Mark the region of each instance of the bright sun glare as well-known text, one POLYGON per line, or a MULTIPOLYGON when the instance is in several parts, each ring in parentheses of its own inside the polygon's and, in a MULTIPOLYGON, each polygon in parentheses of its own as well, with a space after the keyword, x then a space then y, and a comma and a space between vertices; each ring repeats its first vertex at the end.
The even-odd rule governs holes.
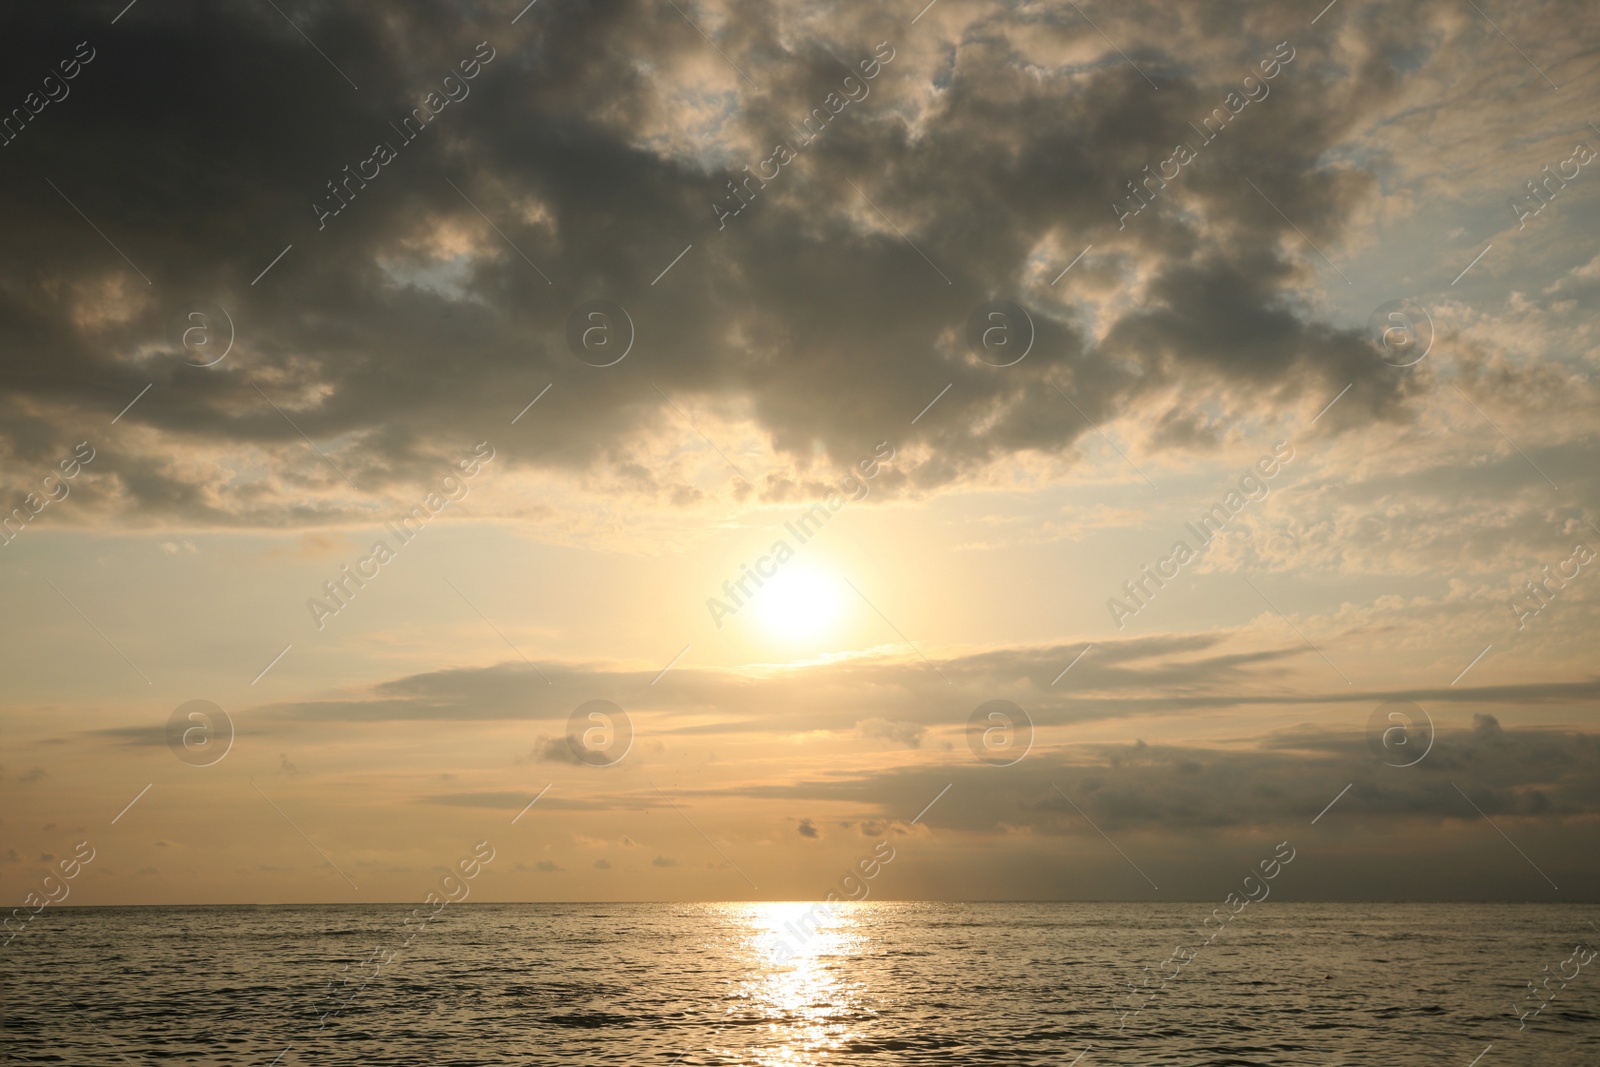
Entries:
POLYGON ((841 580, 837 577, 804 564, 791 564, 782 568, 773 578, 765 580, 756 599, 756 608, 763 624, 770 632, 782 638, 796 640, 814 638, 824 633, 835 623, 841 612, 841 580))

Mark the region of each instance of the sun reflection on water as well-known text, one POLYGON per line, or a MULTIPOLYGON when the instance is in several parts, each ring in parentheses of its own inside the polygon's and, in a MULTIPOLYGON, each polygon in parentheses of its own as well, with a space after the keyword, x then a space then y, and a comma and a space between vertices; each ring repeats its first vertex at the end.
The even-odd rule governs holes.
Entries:
POLYGON ((847 977, 847 960, 871 950, 865 921, 865 905, 849 902, 835 903, 776 902, 727 905, 729 923, 740 928, 740 944, 749 968, 735 996, 744 1006, 732 1010, 764 1026, 767 1038, 742 1049, 726 1049, 727 1054, 750 1056, 749 1062, 769 1066, 825 1063, 858 1036, 863 1015, 861 983, 847 977))

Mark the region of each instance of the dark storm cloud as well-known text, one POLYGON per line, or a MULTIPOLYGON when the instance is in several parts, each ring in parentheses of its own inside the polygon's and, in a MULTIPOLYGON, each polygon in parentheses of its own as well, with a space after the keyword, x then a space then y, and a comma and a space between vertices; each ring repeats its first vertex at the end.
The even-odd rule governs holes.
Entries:
MULTIPOLYGON (((285 17, 270 6, 196 3, 139 4, 112 26, 112 8, 12 7, 3 15, 4 100, 21 100, 44 69, 88 38, 98 55, 5 152, 0 188, 10 213, 0 280, 0 414, 12 467, 42 464, 86 434, 108 439, 84 496, 100 509, 210 523, 292 524, 358 516, 361 498, 416 488, 454 451, 504 428, 506 465, 572 470, 630 463, 639 433, 686 430, 658 393, 739 405, 797 465, 852 462, 876 439, 934 447, 912 470, 891 470, 882 485, 934 488, 1022 450, 1063 451, 1090 428, 1049 386, 1058 384, 1096 422, 1134 410, 1173 383, 1220 387, 1242 407, 1355 385, 1345 404, 1399 417, 1402 392, 1353 335, 1318 322, 1288 294, 1310 278, 1292 229, 1240 179, 1246 168, 1315 241, 1335 241, 1364 185, 1355 173, 1317 170, 1325 148, 1382 97, 1384 83, 1330 97, 1320 55, 1308 45, 1152 210, 1120 230, 1109 203, 1288 32, 1215 3, 1195 17, 1202 37, 1174 56, 1158 35, 1126 45, 1159 72, 1161 93, 1120 61, 1048 74, 1011 47, 1009 18, 1061 42, 1101 45, 1076 17, 978 9, 958 42, 888 12, 836 7, 793 25, 782 10, 744 2, 719 8, 718 45, 756 84, 733 72, 670 4, 545 0, 511 26, 512 5, 304 4, 285 17), (722 230, 712 205, 846 79, 882 42, 895 54, 852 103, 722 230), (1039 284, 1026 264, 1041 243, 1098 250, 1074 277, 1096 291, 1141 279, 1144 305, 1116 313, 1098 344, 1062 290, 1039 284), (562 341, 568 312, 595 296, 626 305, 641 335, 633 355, 604 372, 577 361, 562 341), (993 296, 1029 305, 1039 332, 1033 355, 1004 371, 978 362, 962 340, 968 313, 993 296), (227 307, 238 335, 228 359, 204 370, 180 362, 171 316, 196 297, 227 307), (406 145, 393 128, 486 40, 495 58, 406 145), (396 156, 321 230, 313 204, 384 142, 396 156), (507 427, 516 410, 553 382, 535 417, 507 427), (936 417, 909 419, 949 383, 936 417), (114 428, 104 425, 149 383, 153 387, 114 428), (301 430, 334 459, 342 476, 308 449, 301 430), (199 474, 192 458, 220 459, 223 471, 199 474), (657 285, 651 282, 690 242, 695 246, 657 285)), ((1178 409, 1156 442, 1193 445, 1178 409)), ((781 498, 795 483, 778 473, 758 490, 781 498)))

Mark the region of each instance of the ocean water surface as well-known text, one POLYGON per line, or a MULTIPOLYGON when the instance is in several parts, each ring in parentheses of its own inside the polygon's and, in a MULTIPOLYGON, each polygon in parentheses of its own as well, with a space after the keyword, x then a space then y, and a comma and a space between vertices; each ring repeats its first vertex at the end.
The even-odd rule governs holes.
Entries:
POLYGON ((1600 961, 1577 947, 1600 942, 1600 909, 1588 905, 1258 904, 1215 933, 1209 904, 872 903, 843 905, 821 926, 805 922, 803 903, 458 905, 417 931, 403 926, 407 906, 51 908, 0 953, 4 998, 0 1062, 23 1064, 479 1065, 946 1064, 1308 1065, 1575 1066, 1600 1064, 1600 961), (774 964, 780 941, 796 955, 774 964))

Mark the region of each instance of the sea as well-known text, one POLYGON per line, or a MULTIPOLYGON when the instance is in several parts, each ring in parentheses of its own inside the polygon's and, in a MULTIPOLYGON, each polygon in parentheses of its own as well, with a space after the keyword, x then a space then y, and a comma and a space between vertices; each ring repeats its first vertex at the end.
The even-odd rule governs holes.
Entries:
POLYGON ((1241 1065, 1490 1067, 1600 1065, 1599 908, 1593 905, 1316 903, 1254 903, 1218 931, 1211 904, 866 902, 836 906, 828 916, 802 903, 448 905, 422 927, 405 925, 408 906, 48 908, 0 952, 0 1061, 8 1064, 383 1065, 627 1065, 631 1067, 836 1064, 1241 1065))

